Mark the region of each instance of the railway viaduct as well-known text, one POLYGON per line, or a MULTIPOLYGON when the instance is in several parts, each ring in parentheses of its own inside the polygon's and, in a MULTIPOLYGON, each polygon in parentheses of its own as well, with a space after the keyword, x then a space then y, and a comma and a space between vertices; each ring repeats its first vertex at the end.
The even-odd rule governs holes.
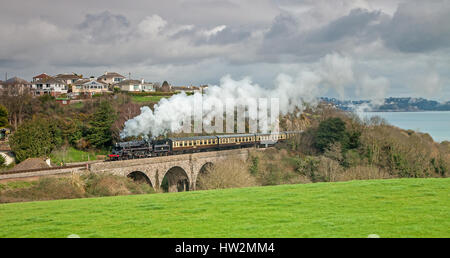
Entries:
POLYGON ((238 149, 232 150, 206 152, 187 154, 140 159, 94 163, 89 165, 89 171, 96 173, 109 173, 121 176, 127 176, 137 180, 144 180, 148 183, 155 189, 161 189, 163 180, 166 177, 168 185, 168 192, 195 190, 197 179, 200 173, 204 172, 209 165, 214 165, 217 161, 225 160, 231 157, 246 160, 249 155, 249 149, 238 149))

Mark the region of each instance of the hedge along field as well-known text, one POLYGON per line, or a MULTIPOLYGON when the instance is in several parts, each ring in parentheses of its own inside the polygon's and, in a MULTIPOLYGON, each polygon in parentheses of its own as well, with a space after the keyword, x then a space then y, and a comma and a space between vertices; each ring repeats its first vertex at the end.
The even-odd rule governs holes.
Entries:
POLYGON ((176 193, 111 197, 38 202, 5 204, 0 205, 0 237, 65 237, 74 234, 84 237, 272 237, 366 237, 372 233, 383 237, 450 237, 450 201, 449 196, 450 178, 428 179, 400 179, 357 181, 274 186, 176 193))

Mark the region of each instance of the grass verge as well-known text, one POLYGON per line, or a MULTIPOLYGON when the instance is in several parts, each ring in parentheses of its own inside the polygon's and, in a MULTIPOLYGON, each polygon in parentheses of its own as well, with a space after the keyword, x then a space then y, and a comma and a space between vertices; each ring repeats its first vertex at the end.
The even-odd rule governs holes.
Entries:
POLYGON ((274 237, 366 237, 372 233, 383 237, 450 237, 450 201, 449 194, 450 178, 427 179, 398 179, 357 181, 273 186, 163 194, 139 195, 37 202, 4 204, 0 205, 0 237, 66 237, 71 234, 76 234, 82 237, 274 237))

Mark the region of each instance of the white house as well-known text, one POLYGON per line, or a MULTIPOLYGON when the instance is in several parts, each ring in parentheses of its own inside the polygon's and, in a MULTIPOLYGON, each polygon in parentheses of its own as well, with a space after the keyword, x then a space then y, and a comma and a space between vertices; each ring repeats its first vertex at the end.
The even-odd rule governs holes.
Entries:
POLYGON ((33 82, 31 86, 32 90, 36 96, 40 96, 46 94, 52 95, 53 96, 57 96, 62 94, 66 94, 68 92, 68 88, 67 84, 63 81, 59 79, 51 78, 46 78, 48 79, 44 79, 37 81, 33 82))
POLYGON ((128 91, 137 92, 142 91, 142 81, 138 80, 132 80, 128 79, 130 80, 124 80, 114 86, 121 88, 119 89, 122 91, 128 91))
POLYGON ((154 92, 155 90, 154 84, 150 82, 143 82, 142 85, 142 91, 147 92, 154 92))

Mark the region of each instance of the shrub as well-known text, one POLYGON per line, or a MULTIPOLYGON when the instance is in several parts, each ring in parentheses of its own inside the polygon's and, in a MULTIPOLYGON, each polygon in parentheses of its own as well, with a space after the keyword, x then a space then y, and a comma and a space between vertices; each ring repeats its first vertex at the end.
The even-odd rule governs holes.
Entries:
POLYGON ((336 177, 336 181, 342 181, 359 180, 380 179, 386 179, 394 177, 391 175, 383 169, 373 166, 354 166, 356 167, 351 167, 346 170, 342 173, 341 173, 336 177))
POLYGON ((320 123, 318 128, 315 133, 314 138, 314 145, 319 151, 323 153, 330 145, 336 142, 342 142, 343 147, 347 145, 348 141, 348 136, 346 133, 346 129, 344 121, 340 118, 330 118, 325 120, 320 123))
POLYGON ((4 189, 0 189, 0 203, 13 202, 47 200, 80 198, 123 195, 134 194, 143 194, 154 193, 153 187, 145 183, 134 182, 132 179, 108 174, 96 174, 91 173, 80 176, 76 174, 69 177, 54 177, 42 178, 34 183, 21 184, 21 187, 9 187, 4 189))
POLYGON ((5 106, 1 105, 0 106, 0 128, 3 128, 9 125, 8 118, 8 111, 5 106))
POLYGON ((61 178, 50 177, 38 179, 38 182, 30 187, 24 188, 20 188, 7 190, 2 192, 0 196, 0 203, 10 202, 31 201, 46 200, 63 199, 80 198, 84 196, 84 190, 71 183, 71 181, 66 178, 61 178))
POLYGON ((248 187, 257 185, 255 178, 249 173, 248 168, 248 164, 242 160, 236 159, 228 159, 218 163, 213 166, 208 167, 204 173, 199 175, 197 182, 197 189, 202 190, 231 188, 248 187))
POLYGON ((49 155, 51 151, 62 144, 62 138, 61 131, 55 123, 45 118, 36 118, 22 124, 10 138, 10 144, 11 148, 15 154, 17 159, 19 162, 31 157, 39 157, 49 155))
POLYGON ((126 177, 117 176, 109 174, 98 174, 90 173, 84 177, 86 192, 88 196, 113 196, 122 195, 137 194, 150 193, 154 192, 150 185, 140 182, 142 183, 135 182, 131 179, 126 177))
POLYGON ((6 160, 4 156, 2 155, 0 155, 0 167, 2 167, 6 165, 6 160))

